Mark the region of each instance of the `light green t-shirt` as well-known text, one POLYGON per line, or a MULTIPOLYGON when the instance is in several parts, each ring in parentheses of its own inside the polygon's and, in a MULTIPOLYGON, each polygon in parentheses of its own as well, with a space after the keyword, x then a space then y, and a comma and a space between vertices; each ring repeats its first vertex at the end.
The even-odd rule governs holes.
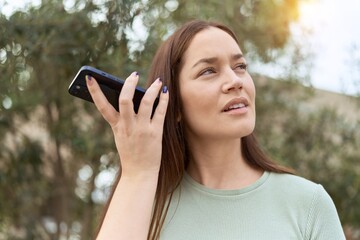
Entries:
POLYGON ((322 186, 300 177, 288 174, 280 174, 265 172, 260 179, 250 186, 237 190, 220 190, 210 189, 196 182, 189 175, 185 175, 181 184, 175 193, 161 233, 161 240, 236 240, 240 239, 247 240, 289 240, 293 239, 302 240, 341 240, 345 238, 334 203, 322 186))

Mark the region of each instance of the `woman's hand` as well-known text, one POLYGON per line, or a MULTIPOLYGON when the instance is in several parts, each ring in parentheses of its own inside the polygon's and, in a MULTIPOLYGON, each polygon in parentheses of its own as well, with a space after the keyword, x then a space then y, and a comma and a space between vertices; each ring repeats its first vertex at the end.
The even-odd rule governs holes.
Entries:
POLYGON ((154 102, 162 87, 162 83, 160 79, 155 80, 147 90, 142 100, 137 115, 133 109, 133 98, 136 86, 138 82, 139 78, 138 74, 134 71, 126 80, 119 97, 119 112, 117 112, 111 104, 107 100, 95 79, 87 75, 87 85, 90 93, 97 108, 105 119, 110 125, 114 135, 116 146, 120 156, 122 171, 122 177, 134 177, 142 175, 145 176, 149 174, 158 174, 160 167, 162 144, 163 126, 169 97, 165 86, 160 95, 159 103, 152 118, 151 117, 154 102))

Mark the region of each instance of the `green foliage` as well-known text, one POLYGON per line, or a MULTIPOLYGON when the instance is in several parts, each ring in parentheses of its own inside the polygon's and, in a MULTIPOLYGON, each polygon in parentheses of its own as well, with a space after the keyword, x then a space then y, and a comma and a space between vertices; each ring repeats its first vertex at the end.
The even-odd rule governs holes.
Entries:
MULTIPOLYGON (((71 8, 64 6, 62 1, 47 0, 25 12, 15 12, 8 18, 0 14, 0 141, 0 239, 91 239, 102 205, 110 184, 101 184, 99 179, 113 172, 119 165, 110 129, 90 103, 71 97, 67 92, 67 87, 81 65, 91 65, 123 78, 136 69, 144 80, 153 55, 158 45, 180 24, 194 18, 209 19, 224 22, 234 29, 247 53, 265 61, 270 61, 274 49, 281 53, 289 38, 289 23, 297 19, 297 1, 242 0, 208 1, 162 0, 142 1, 103 1, 100 5, 93 1, 76 0, 71 8)), ((300 94, 293 96, 294 84, 283 81, 281 85, 258 85, 258 132, 265 147, 277 158, 295 168, 305 175, 324 184, 341 208, 341 216, 346 224, 359 225, 359 212, 349 210, 358 204, 359 174, 355 171, 357 150, 354 146, 359 143, 358 126, 341 125, 341 120, 335 113, 328 115, 327 111, 305 117, 300 113, 296 102, 288 101, 290 95, 297 101, 305 100, 307 96, 300 94), (342 142, 334 150, 329 132, 341 136, 342 142), (342 159, 342 164, 334 167, 326 161, 330 158, 342 159), (349 147, 349 151, 342 149, 341 144, 349 147), (336 184, 330 184, 330 179, 337 179, 336 184)))

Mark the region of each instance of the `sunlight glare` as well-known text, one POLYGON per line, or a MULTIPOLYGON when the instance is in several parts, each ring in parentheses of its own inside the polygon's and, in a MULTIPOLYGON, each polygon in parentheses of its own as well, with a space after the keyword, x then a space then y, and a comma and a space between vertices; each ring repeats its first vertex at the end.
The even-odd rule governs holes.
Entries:
POLYGON ((306 27, 310 27, 318 24, 324 21, 326 17, 326 9, 322 9, 319 0, 304 0, 299 2, 299 17, 300 15, 299 21, 302 25, 306 27))

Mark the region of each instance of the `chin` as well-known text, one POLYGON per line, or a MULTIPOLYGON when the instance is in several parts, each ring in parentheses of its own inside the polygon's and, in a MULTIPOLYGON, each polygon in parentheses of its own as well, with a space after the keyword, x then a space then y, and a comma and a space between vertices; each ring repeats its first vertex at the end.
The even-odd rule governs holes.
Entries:
POLYGON ((229 130, 229 131, 227 135, 231 137, 229 138, 242 138, 252 134, 254 130, 254 128, 250 128, 246 129, 242 128, 242 129, 237 130, 239 131, 229 130))
POLYGON ((248 136, 253 133, 255 128, 255 123, 253 126, 249 126, 245 128, 240 128, 239 131, 235 131, 233 132, 238 134, 236 134, 238 138, 239 136, 240 138, 248 136))

